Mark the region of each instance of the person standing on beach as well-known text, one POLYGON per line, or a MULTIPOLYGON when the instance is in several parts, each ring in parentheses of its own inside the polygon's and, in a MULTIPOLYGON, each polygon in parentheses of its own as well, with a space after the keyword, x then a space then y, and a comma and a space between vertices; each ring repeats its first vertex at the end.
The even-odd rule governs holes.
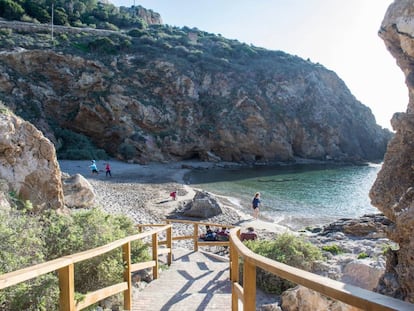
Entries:
POLYGON ((112 177, 111 173, 111 169, 109 163, 107 162, 105 166, 106 176, 106 177, 108 176, 112 177))
POLYGON ((252 201, 253 215, 254 218, 257 219, 258 219, 259 211, 259 206, 261 202, 260 198, 260 194, 261 193, 257 192, 254 197, 252 201))

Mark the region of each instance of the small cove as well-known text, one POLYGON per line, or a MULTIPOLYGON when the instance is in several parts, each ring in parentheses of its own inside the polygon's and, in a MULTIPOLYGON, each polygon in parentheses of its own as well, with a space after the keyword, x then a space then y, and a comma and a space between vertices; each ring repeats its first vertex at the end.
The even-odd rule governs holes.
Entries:
POLYGON ((243 168, 199 169, 193 170, 185 176, 185 182, 193 187, 202 189, 220 195, 229 197, 231 201, 237 204, 243 212, 251 213, 250 202, 255 192, 261 192, 262 204, 260 211, 262 219, 297 230, 301 229, 307 226, 314 226, 326 224, 341 218, 350 218, 359 217, 365 214, 378 213, 377 209, 371 205, 368 193, 381 167, 379 164, 371 164, 363 166, 344 166, 324 164, 304 164, 302 165, 278 166, 266 166, 243 168))

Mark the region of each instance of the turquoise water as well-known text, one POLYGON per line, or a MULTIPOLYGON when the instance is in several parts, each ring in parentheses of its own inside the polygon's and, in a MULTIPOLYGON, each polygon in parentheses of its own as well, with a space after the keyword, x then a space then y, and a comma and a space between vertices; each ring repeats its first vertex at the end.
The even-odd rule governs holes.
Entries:
POLYGON ((370 189, 376 178, 381 165, 353 166, 341 166, 311 165, 305 165, 227 169, 194 170, 186 176, 186 182, 192 186, 217 194, 231 197, 234 202, 238 204, 244 212, 251 213, 250 203, 255 192, 260 191, 262 201, 260 212, 261 218, 295 229, 300 229, 309 226, 326 224, 340 218, 349 218, 358 217, 368 213, 379 213, 377 209, 371 205, 368 195, 370 189))

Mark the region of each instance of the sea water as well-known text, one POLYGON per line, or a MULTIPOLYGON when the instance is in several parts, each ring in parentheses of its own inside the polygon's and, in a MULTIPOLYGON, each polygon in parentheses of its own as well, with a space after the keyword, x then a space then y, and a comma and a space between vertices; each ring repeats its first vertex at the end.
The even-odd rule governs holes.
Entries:
POLYGON ((326 224, 341 218, 354 218, 367 214, 380 212, 371 205, 368 194, 382 165, 374 164, 363 166, 314 165, 307 164, 305 165, 279 166, 270 167, 268 166, 245 168, 194 170, 185 176, 186 182, 192 186, 220 195, 229 197, 244 212, 251 213, 251 201, 255 192, 261 192, 260 218, 298 230, 306 227, 326 224))

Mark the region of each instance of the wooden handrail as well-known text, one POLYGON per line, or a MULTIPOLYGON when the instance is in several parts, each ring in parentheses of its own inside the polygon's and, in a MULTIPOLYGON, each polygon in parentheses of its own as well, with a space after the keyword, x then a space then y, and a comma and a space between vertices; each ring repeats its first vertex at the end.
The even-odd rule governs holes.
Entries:
POLYGON ((123 291, 124 293, 124 309, 130 310, 132 306, 132 300, 131 273, 149 267, 153 267, 153 277, 158 278, 158 234, 165 230, 167 234, 167 249, 162 252, 168 254, 168 264, 171 265, 172 251, 172 224, 165 224, 155 229, 120 239, 99 247, 67 256, 1 275, 0 276, 0 290, 43 275, 54 271, 58 271, 60 293, 59 304, 61 311, 73 311, 83 309, 101 300, 123 291), (77 304, 74 298, 75 294, 74 281, 74 264, 78 263, 85 260, 96 257, 121 247, 122 247, 123 262, 124 268, 124 278, 123 282, 109 286, 87 294, 83 300, 77 304), (151 236, 152 238, 152 252, 153 256, 151 261, 135 264, 131 264, 131 242, 142 239, 151 236))
POLYGON ((240 228, 235 228, 230 231, 230 275, 232 283, 232 311, 238 311, 238 299, 243 303, 243 310, 252 311, 256 310, 256 268, 258 267, 280 277, 288 280, 355 307, 370 311, 393 310, 405 311, 414 310, 414 305, 403 301, 354 286, 340 282, 275 261, 257 254, 248 249, 239 239, 240 232, 240 228), (238 275, 240 258, 243 258, 243 287, 239 283, 239 279, 238 275))
POLYGON ((213 223, 195 222, 184 220, 175 220, 168 219, 166 225, 142 225, 141 228, 148 226, 156 228, 109 243, 103 246, 43 263, 6 274, 0 275, 0 290, 56 270, 59 276, 60 298, 60 311, 69 311, 80 310, 116 293, 124 291, 124 309, 130 310, 132 306, 131 287, 131 272, 152 267, 154 278, 158 278, 158 255, 162 253, 168 253, 168 262, 170 266, 172 259, 172 244, 173 240, 189 239, 194 241, 194 248, 198 250, 198 246, 230 246, 230 277, 232 284, 232 310, 238 310, 239 301, 243 306, 243 310, 254 311, 256 307, 256 268, 258 267, 273 274, 337 300, 358 308, 375 311, 388 310, 396 310, 403 311, 414 310, 414 305, 409 303, 324 277, 289 266, 254 253, 245 246, 240 240, 240 227, 213 223), (77 304, 74 299, 74 264, 106 253, 122 246, 124 267, 124 281, 87 294, 83 300, 77 304), (151 236, 152 257, 151 261, 140 263, 131 264, 131 242, 141 239, 151 236), (213 227, 230 227, 230 241, 198 241, 198 229, 200 225, 209 225, 213 227), (193 225, 193 235, 177 237, 172 237, 172 226, 175 222, 193 225), (243 259, 243 286, 239 281, 239 273, 240 259, 243 259), (166 241, 158 241, 158 234, 166 230, 166 241), (158 250, 160 244, 167 246, 158 250))

